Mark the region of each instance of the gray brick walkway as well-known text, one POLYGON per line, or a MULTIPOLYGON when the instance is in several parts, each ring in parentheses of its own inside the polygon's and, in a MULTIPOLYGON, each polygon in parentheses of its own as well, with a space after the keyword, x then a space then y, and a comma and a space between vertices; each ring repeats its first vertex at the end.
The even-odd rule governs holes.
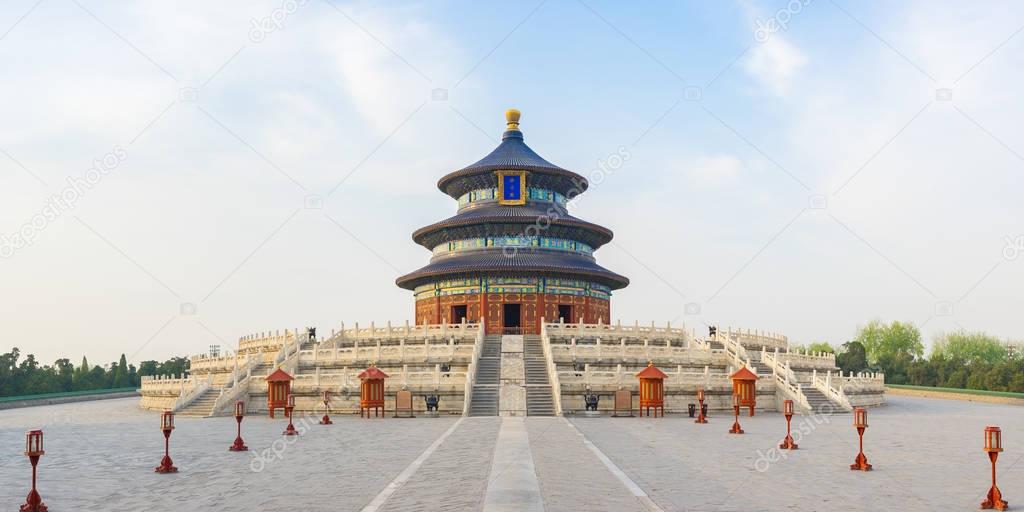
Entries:
POLYGON ((531 449, 546 508, 550 511, 561 510, 581 510, 591 512, 644 512, 644 508, 583 443, 583 438, 567 424, 563 418, 528 418, 527 423, 531 449))
POLYGON ((448 511, 470 512, 481 510, 500 422, 498 417, 475 417, 466 419, 438 448, 404 486, 399 489, 385 504, 382 510, 387 512, 448 511))

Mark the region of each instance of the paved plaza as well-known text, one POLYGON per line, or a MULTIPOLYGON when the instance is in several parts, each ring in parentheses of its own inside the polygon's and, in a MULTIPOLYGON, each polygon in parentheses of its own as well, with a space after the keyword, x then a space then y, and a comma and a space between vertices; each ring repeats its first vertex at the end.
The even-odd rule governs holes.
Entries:
POLYGON ((0 411, 0 500, 6 511, 24 500, 31 470, 22 452, 26 429, 44 428, 46 453, 40 462, 40 492, 52 511, 144 510, 149 511, 198 510, 250 511, 275 509, 369 511, 583 510, 587 511, 822 510, 975 510, 988 486, 989 464, 981 449, 983 427, 992 424, 1002 426, 1005 450, 999 459, 999 484, 1011 506, 1024 504, 1024 410, 1016 406, 891 396, 887 406, 871 409, 864 450, 876 470, 866 474, 848 470, 858 448, 850 414, 822 417, 796 416, 793 421, 800 450, 784 453, 776 449, 786 423, 777 412, 740 417, 746 435, 727 434, 732 418, 714 411, 707 425, 696 425, 687 417, 649 418, 433 418, 367 420, 336 416, 334 426, 316 425, 316 418, 298 418, 299 438, 282 438, 285 420, 247 416, 242 432, 250 453, 231 453, 227 449, 234 437, 234 418, 177 418, 170 451, 179 473, 164 475, 152 473, 163 452, 157 414, 138 409, 138 399, 111 400, 0 411))

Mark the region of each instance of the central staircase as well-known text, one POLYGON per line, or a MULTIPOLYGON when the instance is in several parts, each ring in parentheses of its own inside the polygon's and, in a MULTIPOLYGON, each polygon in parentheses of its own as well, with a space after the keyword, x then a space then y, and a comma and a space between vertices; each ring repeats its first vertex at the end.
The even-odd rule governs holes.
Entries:
POLYGON ((830 414, 840 414, 848 412, 843 407, 835 403, 819 390, 808 384, 802 384, 801 389, 809 403, 813 412, 817 414, 829 415, 830 414))
POLYGON ((469 416, 498 416, 498 410, 500 379, 501 355, 501 335, 488 335, 484 338, 473 384, 471 400, 469 411, 469 416))
POLYGON ((551 386, 548 375, 547 364, 540 336, 536 335, 524 335, 524 355, 527 416, 555 416, 555 411, 551 386))
POLYGON ((176 414, 181 416, 204 417, 210 416, 213 411, 213 408, 220 394, 221 389, 212 387, 204 392, 176 414))

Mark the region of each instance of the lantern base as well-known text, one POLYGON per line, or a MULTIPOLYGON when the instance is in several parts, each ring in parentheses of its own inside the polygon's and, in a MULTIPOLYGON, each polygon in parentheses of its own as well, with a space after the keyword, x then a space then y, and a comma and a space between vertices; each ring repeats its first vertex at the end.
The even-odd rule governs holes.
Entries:
POLYGON ((729 431, 730 434, 743 434, 744 432, 740 425, 738 421, 734 423, 732 427, 729 431))
POLYGON ((867 458, 863 453, 859 453, 855 460, 854 464, 849 465, 851 470, 870 471, 872 470, 872 465, 867 462, 867 458))
POLYGON ((19 512, 48 512, 48 508, 43 502, 38 492, 34 489, 32 489, 26 499, 26 503, 20 506, 19 512))
POLYGON ((244 451, 248 451, 248 447, 244 443, 244 442, 240 437, 236 437, 233 444, 229 447, 229 451, 235 451, 233 452, 244 451))
POLYGON ((289 424, 282 434, 287 436, 298 435, 297 431, 292 423, 289 423, 289 424))
POLYGON ((179 470, 173 464, 172 460, 169 456, 165 455, 161 461, 161 464, 155 468, 155 473, 175 473, 179 470))
POLYGON ((986 500, 981 503, 980 508, 985 509, 1007 510, 1008 506, 1008 502, 1002 499, 1001 491, 996 486, 992 486, 987 495, 986 500))
POLYGON ((798 445, 794 441, 791 435, 787 435, 783 442, 779 446, 780 449, 788 449, 793 450, 798 449, 798 445))
POLYGON ((320 425, 329 425, 334 424, 326 413, 319 422, 320 425))

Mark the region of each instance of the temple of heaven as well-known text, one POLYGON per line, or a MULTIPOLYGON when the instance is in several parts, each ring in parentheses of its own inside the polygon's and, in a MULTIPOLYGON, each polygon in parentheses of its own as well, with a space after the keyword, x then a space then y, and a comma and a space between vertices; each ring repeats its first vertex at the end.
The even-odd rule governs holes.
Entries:
POLYGON ((611 291, 627 287, 629 280, 598 265, 592 253, 614 237, 609 229, 571 216, 566 204, 589 187, 585 177, 548 162, 526 145, 519 127, 520 112, 512 108, 506 112, 507 128, 499 145, 482 160, 440 178, 437 188, 459 202, 456 215, 413 232, 413 240, 433 253, 428 265, 395 280, 398 286, 414 292, 416 324, 476 322, 483 318, 488 334, 539 334, 542 320, 609 324, 611 291))

